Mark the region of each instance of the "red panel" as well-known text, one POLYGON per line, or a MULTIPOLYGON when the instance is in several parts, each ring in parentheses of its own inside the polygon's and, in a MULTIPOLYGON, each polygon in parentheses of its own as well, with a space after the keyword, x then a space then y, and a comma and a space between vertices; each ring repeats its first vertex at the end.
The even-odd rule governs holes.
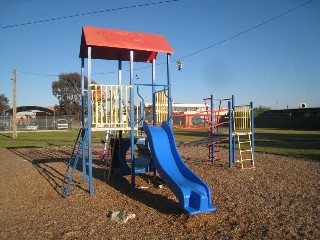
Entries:
POLYGON ((129 54, 130 50, 134 50, 134 61, 143 62, 150 62, 156 57, 158 52, 161 52, 171 54, 174 52, 166 40, 162 35, 149 34, 143 33, 122 31, 109 29, 88 27, 83 27, 81 40, 80 53, 80 58, 87 58, 87 49, 90 45, 92 48, 92 58, 97 59, 101 59, 116 60, 120 59, 124 61, 129 61, 129 54))

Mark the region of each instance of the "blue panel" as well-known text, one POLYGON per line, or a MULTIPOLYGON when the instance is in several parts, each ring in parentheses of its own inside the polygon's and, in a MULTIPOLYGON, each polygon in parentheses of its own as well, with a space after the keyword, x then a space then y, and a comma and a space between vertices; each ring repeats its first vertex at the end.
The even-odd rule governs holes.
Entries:
POLYGON ((163 122, 162 127, 150 126, 145 121, 143 124, 143 130, 146 132, 150 146, 151 153, 157 169, 162 179, 175 195, 179 201, 179 205, 183 210, 189 214, 197 214, 216 210, 217 208, 211 204, 211 196, 209 187, 193 172, 188 168, 182 160, 176 146, 171 126, 167 122, 163 122))

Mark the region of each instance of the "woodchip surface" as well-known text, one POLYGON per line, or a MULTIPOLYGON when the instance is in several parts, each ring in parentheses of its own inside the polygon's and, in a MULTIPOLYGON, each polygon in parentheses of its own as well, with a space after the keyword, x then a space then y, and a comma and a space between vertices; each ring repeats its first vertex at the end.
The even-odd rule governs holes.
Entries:
POLYGON ((195 215, 187 215, 179 209, 175 196, 165 185, 161 189, 149 174, 136 178, 138 188, 132 194, 129 176, 123 178, 114 177, 107 182, 103 177, 104 167, 98 156, 95 156, 93 172, 94 176, 94 195, 90 196, 87 191, 88 185, 82 184, 81 171, 76 171, 75 182, 67 199, 62 197, 60 187, 71 151, 70 147, 53 148, 26 148, 0 149, 0 189, 1 193, 0 206, 0 239, 320 239, 320 161, 259 153, 255 154, 256 169, 242 170, 238 167, 228 168, 228 152, 224 148, 220 154, 222 160, 214 165, 207 160, 205 147, 179 147, 180 154, 188 166, 210 186, 213 204, 217 207, 218 211, 195 215), (112 222, 107 216, 110 211, 126 211, 134 213, 136 217, 124 223, 112 222))

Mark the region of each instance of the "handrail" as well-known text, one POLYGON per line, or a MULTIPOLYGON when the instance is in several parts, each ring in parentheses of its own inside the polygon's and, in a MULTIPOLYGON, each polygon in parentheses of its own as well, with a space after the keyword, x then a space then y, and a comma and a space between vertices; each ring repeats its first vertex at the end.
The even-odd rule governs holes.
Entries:
POLYGON ((144 99, 141 95, 139 91, 139 86, 141 85, 137 85, 137 95, 141 98, 141 102, 140 103, 141 107, 140 111, 141 117, 139 121, 138 119, 138 123, 139 123, 144 120, 145 115, 144 117, 145 102, 144 99))

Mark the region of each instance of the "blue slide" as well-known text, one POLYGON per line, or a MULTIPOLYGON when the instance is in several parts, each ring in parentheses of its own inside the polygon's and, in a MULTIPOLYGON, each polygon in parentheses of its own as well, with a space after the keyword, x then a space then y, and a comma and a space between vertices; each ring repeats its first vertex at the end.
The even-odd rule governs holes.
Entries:
POLYGON ((161 127, 159 126, 150 126, 144 120, 143 126, 143 130, 147 135, 150 147, 152 158, 159 173, 162 179, 175 195, 179 201, 179 205, 183 210, 189 214, 197 214, 216 210, 217 208, 211 204, 211 196, 209 187, 193 172, 188 168, 182 160, 176 146, 171 126, 167 122, 163 122, 161 127))

